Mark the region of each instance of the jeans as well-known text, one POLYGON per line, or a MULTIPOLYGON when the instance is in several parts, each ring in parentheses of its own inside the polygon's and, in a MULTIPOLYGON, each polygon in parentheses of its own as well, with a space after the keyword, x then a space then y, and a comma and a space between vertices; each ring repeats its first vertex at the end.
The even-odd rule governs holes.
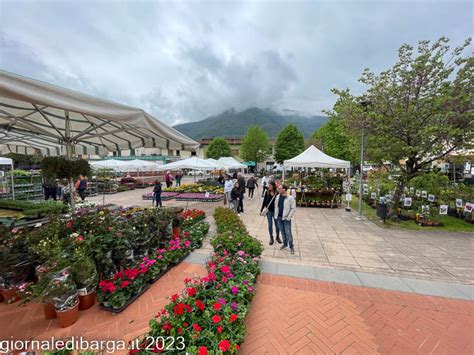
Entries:
POLYGON ((280 217, 278 217, 277 222, 279 226, 283 239, 283 245, 285 246, 289 246, 291 250, 292 249, 294 248, 293 239, 291 229, 291 220, 284 220, 280 217))
POLYGON ((232 203, 231 196, 231 191, 227 191, 229 192, 225 192, 225 194, 227 202, 228 208, 231 208, 231 201, 232 203))
POLYGON ((261 196, 263 197, 265 193, 265 192, 267 189, 267 187, 265 186, 263 186, 262 191, 262 195, 261 196))
POLYGON ((255 188, 248 188, 248 196, 249 198, 253 198, 255 188))
POLYGON ((234 208, 234 210, 237 214, 240 213, 239 210, 240 203, 240 199, 238 198, 234 200, 232 200, 233 210, 234 208))
POLYGON ((84 189, 80 189, 79 188, 78 193, 82 201, 86 200, 85 199, 85 191, 84 189))
POLYGON ((269 210, 266 216, 267 216, 268 228, 270 239, 273 240, 273 222, 275 225, 276 232, 276 236, 278 239, 280 232, 280 230, 277 222, 274 218, 274 213, 270 211, 269 210))
POLYGON ((162 203, 161 196, 159 195, 155 195, 155 207, 162 207, 162 203))
POLYGON ((244 212, 243 210, 243 206, 244 194, 242 191, 240 194, 238 206, 238 213, 242 213, 244 212))

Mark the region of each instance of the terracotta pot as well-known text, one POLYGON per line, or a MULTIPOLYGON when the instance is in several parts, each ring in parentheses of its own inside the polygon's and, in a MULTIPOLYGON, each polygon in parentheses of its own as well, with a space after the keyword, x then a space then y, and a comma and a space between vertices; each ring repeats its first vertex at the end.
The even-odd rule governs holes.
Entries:
POLYGON ((90 308, 95 304, 96 298, 96 291, 94 288, 92 291, 87 294, 83 295, 79 295, 79 310, 86 310, 90 308))
POLYGON ((67 310, 63 311, 56 310, 56 312, 58 320, 60 327, 65 328, 70 326, 76 322, 78 318, 79 305, 78 301, 75 306, 67 310))
POLYGON ((9 303, 13 303, 18 301, 22 298, 17 294, 17 289, 15 288, 11 289, 2 289, 2 294, 5 302, 9 303))
POLYGON ((44 316, 46 320, 53 319, 57 317, 56 311, 54 305, 52 304, 47 303, 43 303, 43 306, 44 316))

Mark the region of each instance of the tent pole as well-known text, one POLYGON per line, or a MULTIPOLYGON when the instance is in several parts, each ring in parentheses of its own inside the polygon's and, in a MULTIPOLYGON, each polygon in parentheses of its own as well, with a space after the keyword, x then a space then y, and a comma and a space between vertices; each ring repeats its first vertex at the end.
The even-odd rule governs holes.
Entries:
MULTIPOLYGON (((66 152, 66 156, 68 160, 71 160, 72 156, 72 147, 70 139, 70 127, 69 112, 65 110, 65 136, 66 140, 65 142, 66 152)), ((72 213, 74 213, 75 203, 75 193, 74 188, 73 179, 71 176, 69 179, 69 186, 71 197, 71 205, 72 213)))
POLYGON ((14 179, 14 166, 12 161, 11 168, 11 174, 12 190, 12 199, 15 200, 15 196, 14 179))

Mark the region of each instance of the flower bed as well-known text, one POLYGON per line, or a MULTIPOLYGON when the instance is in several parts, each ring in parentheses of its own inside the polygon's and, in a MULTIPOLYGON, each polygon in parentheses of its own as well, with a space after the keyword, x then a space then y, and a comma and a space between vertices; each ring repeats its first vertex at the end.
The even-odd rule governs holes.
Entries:
POLYGON ((184 219, 183 223, 183 227, 188 225, 192 225, 196 223, 205 219, 205 215, 204 211, 197 209, 190 209, 192 210, 187 210, 182 213, 183 219, 184 219))
POLYGON ((215 202, 220 201, 224 199, 224 195, 220 194, 216 195, 217 194, 208 194, 206 197, 206 193, 182 193, 176 197, 176 201, 189 201, 210 202, 215 202))
POLYGON ((194 193, 207 192, 217 194, 223 194, 224 192, 222 187, 218 186, 211 186, 200 184, 183 184, 182 186, 176 187, 165 188, 164 191, 170 192, 187 193, 194 193))
MULTIPOLYGON (((91 212, 82 209, 67 219, 54 218, 47 224, 29 231, 8 230, 0 234, 8 237, 4 244, 0 243, 0 255, 11 255, 0 260, 0 277, 4 283, 7 278, 10 285, 18 285, 25 281, 31 269, 38 265, 36 277, 40 282, 30 283, 23 295, 24 299, 45 302, 51 299, 48 295, 52 291, 59 293, 48 281, 61 270, 69 270, 78 290, 85 294, 96 289, 99 301, 104 307, 114 311, 123 309, 149 286, 174 265, 180 262, 194 248, 202 244, 202 240, 209 229, 209 225, 197 219, 187 225, 182 234, 171 235, 172 226, 177 218, 182 218, 181 212, 173 209, 131 208, 114 210, 99 210, 91 212), (85 268, 86 263, 91 267, 85 268)), ((192 214, 203 214, 203 211, 193 211, 192 214)))
MULTIPOLYGON (((174 198, 179 195, 178 193, 174 192, 165 192, 165 191, 161 193, 161 200, 163 201, 170 200, 174 198)), ((148 192, 150 193, 143 194, 142 197, 143 200, 153 200, 154 196, 153 192, 148 192)))
POLYGON ((244 322, 250 303, 256 292, 256 279, 260 271, 258 263, 258 259, 263 249, 261 242, 249 236, 243 224, 233 212, 224 208, 216 208, 215 217, 218 230, 222 232, 213 239, 214 252, 206 265, 208 273, 205 277, 185 280, 185 288, 181 294, 171 295, 171 302, 162 309, 156 317, 150 321, 150 333, 136 340, 132 345, 139 344, 137 348, 130 351, 130 353, 139 353, 145 351, 166 351, 162 348, 168 344, 147 342, 151 339, 160 339, 156 337, 173 336, 177 339, 174 351, 185 350, 177 346, 185 345, 186 353, 199 354, 224 353, 229 354, 238 352, 245 335, 245 326, 244 322))

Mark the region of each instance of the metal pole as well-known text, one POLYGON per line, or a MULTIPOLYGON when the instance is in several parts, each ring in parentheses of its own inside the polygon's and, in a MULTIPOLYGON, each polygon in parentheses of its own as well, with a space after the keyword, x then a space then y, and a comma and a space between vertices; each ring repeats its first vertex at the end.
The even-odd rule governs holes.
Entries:
POLYGON ((361 131, 361 147, 360 168, 360 177, 359 196, 358 207, 359 213, 358 220, 362 220, 362 199, 363 179, 363 169, 364 149, 364 129, 362 126, 361 131))

